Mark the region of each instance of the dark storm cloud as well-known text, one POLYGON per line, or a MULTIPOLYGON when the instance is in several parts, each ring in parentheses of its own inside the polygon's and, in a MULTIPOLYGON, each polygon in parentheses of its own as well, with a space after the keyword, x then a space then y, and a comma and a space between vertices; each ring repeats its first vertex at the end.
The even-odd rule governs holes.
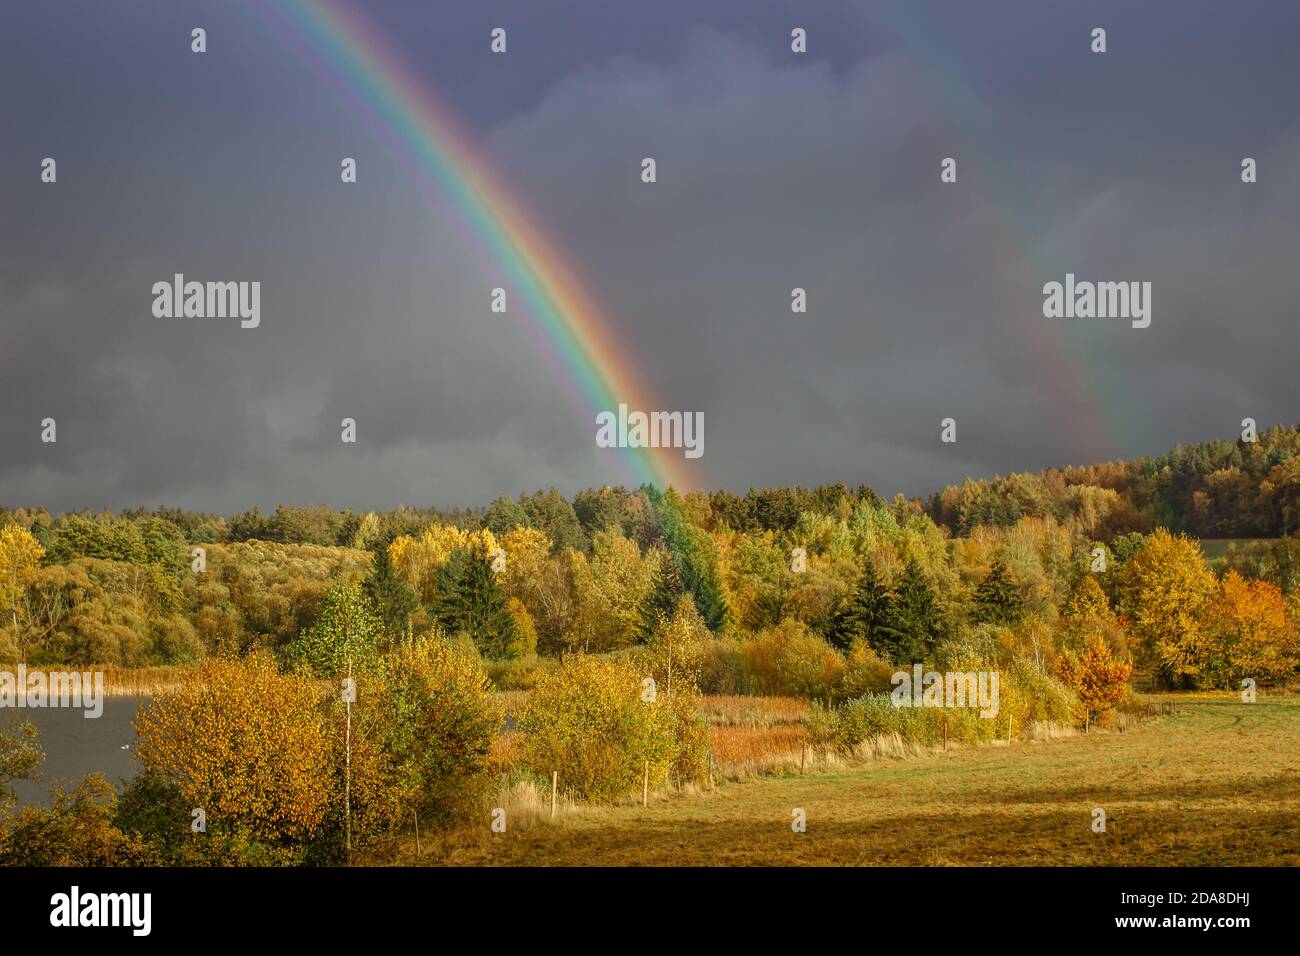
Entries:
MULTIPOLYGON (((1289 4, 1245 4, 1228 19, 1218 4, 1089 5, 817 4, 793 15, 784 4, 649 5, 617 18, 604 6, 574 2, 544 13, 532 5, 378 5, 371 14, 447 98, 604 307, 622 358, 640 371, 661 408, 705 412, 705 454, 692 473, 711 488, 841 480, 918 494, 969 476, 1162 451, 1172 443, 1232 434, 1240 419, 1293 420, 1300 123, 1291 96, 1300 69, 1280 35, 1297 20, 1289 4), (1082 278, 1152 281, 1153 325, 1043 318, 1041 285, 1072 271, 1082 278), (510 26, 510 54, 493 59, 480 41, 497 22, 510 26), (810 55, 788 53, 790 24, 809 27, 810 55), (1111 53, 1087 54, 1088 29, 1107 25, 1111 53), (958 158, 958 184, 939 184, 939 159, 958 158), (1260 183, 1241 185, 1238 162, 1258 158, 1260 183), (957 445, 938 443, 940 419, 958 419, 957 445), (641 157, 656 157, 659 182, 639 182, 641 157), (808 289, 809 313, 790 313, 793 286, 808 289)), ((594 411, 573 399, 509 276, 400 145, 257 6, 209 6, 191 14, 163 4, 86 12, 76 5, 9 5, 0 80, 14 95, 0 118, 0 503, 65 508, 167 503, 223 511, 287 501, 370 507, 471 504, 553 483, 566 491, 629 477, 616 453, 594 448, 594 411), (178 271, 193 279, 261 281, 263 325, 242 331, 234 319, 154 319, 150 286, 178 271), (209 24, 210 53, 188 54, 189 26, 209 24), (488 290, 509 289, 510 315, 488 312, 488 290), (358 157, 360 182, 339 184, 338 161, 358 157), (39 184, 38 161, 58 158, 59 184, 39 184), (58 445, 39 442, 41 418, 58 419, 58 445), (357 419, 359 444, 339 443, 341 418, 357 419)))

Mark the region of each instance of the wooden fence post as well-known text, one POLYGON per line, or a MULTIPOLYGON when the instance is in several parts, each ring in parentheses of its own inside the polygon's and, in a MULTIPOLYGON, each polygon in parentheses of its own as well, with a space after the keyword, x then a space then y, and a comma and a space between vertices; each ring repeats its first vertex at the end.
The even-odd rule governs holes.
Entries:
POLYGON ((551 805, 551 817, 553 820, 556 814, 557 798, 558 776, 558 771, 553 771, 551 805))
POLYGON ((643 789, 643 807, 648 807, 648 760, 646 760, 644 764, 643 789))

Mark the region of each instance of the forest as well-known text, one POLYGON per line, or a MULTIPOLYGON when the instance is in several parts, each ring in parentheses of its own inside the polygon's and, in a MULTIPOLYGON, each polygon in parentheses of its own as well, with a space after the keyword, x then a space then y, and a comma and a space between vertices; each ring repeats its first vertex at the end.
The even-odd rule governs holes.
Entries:
MULTIPOLYGON (((611 487, 581 491, 570 501, 553 489, 450 512, 405 507, 374 514, 288 506, 227 517, 162 508, 105 514, 4 510, 0 515, 0 663, 130 667, 180 665, 263 649, 285 660, 323 617, 343 609, 366 614, 378 650, 436 631, 473 647, 502 687, 526 686, 538 668, 568 652, 615 653, 644 645, 666 622, 697 631, 709 645, 707 683, 721 693, 809 691, 823 678, 775 672, 762 648, 795 643, 827 673, 837 672, 859 642, 886 662, 924 660, 951 643, 1033 643, 1038 631, 1058 632, 1079 600, 1105 603, 1112 647, 1169 686, 1227 685, 1257 665, 1227 632, 1244 613, 1260 627, 1290 633, 1300 572, 1300 429, 1275 427, 1251 443, 1214 442, 1174 450, 1157 458, 970 481, 923 499, 883 499, 866 486, 831 485, 704 494, 611 487), (1150 591, 1177 588, 1179 623, 1153 616, 1150 591), (1195 538, 1253 539, 1207 563, 1195 538)), ((1291 643, 1252 636, 1281 650, 1262 677, 1284 673, 1291 643)))

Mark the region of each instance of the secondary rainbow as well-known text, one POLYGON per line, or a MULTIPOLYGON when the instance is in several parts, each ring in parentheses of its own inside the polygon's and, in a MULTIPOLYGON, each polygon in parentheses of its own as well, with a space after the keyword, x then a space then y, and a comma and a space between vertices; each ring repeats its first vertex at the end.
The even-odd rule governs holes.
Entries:
MULTIPOLYGON (((543 343, 567 375, 564 385, 584 409, 586 427, 594 438, 596 412, 617 409, 620 402, 647 411, 661 407, 651 402, 648 391, 611 336, 606 320, 558 249, 540 233, 522 203, 495 174, 453 116, 393 49, 354 11, 333 0, 282 0, 279 7, 367 106, 396 135, 421 170, 432 175, 499 266, 505 269, 518 293, 524 296, 543 343)), ((627 449, 624 456, 633 482, 688 489, 694 484, 679 449, 627 449)))

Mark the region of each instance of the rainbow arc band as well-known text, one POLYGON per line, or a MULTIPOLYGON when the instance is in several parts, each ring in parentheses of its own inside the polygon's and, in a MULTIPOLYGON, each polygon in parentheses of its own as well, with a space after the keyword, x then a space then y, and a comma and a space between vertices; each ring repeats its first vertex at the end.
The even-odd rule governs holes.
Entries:
MULTIPOLYGON (((539 339, 568 375, 567 390, 582 409, 594 444, 597 412, 616 410, 620 403, 647 409, 665 407, 652 402, 639 374, 610 332, 609 323, 563 257, 557 243, 544 237, 521 201, 496 174, 451 113, 355 9, 333 0, 283 0, 277 5, 352 90, 394 132, 417 165, 437 183, 528 305, 526 312, 541 333, 539 339)), ((624 457, 630 484, 691 490, 695 472, 684 466, 681 454, 670 449, 630 448, 616 452, 624 457)))

